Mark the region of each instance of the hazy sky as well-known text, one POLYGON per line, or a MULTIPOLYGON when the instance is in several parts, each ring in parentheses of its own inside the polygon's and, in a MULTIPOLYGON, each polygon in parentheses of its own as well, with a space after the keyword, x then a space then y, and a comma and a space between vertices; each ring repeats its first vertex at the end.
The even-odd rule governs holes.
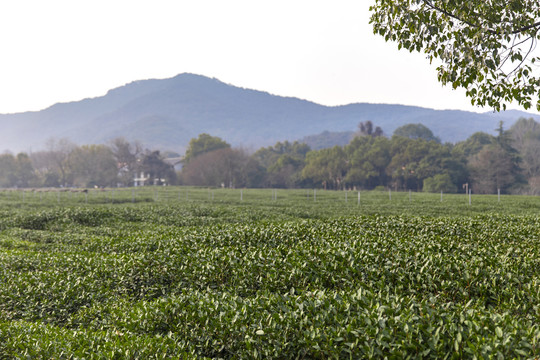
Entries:
POLYGON ((108 90, 135 80, 172 77, 180 73, 189 72, 217 78, 233 85, 265 91, 278 95, 298 97, 327 105, 336 105, 354 102, 395 103, 444 109, 489 110, 472 107, 462 91, 444 88, 437 82, 435 69, 422 54, 398 51, 395 43, 388 43, 372 33, 368 10, 371 0, 262 0, 91 0, 19 0, 0 2, 0 113, 40 110, 57 102, 65 102, 104 95, 108 90))

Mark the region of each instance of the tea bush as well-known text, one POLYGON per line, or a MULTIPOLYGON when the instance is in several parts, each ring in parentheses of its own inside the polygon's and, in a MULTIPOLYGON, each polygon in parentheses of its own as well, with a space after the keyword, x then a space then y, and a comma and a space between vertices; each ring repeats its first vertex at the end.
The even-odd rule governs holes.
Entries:
POLYGON ((263 358, 267 359, 388 358, 534 358, 540 356, 540 219, 535 201, 519 211, 521 198, 512 198, 513 203, 485 213, 486 204, 460 213, 451 213, 463 205, 450 204, 447 209, 426 200, 419 204, 401 203, 410 213, 376 206, 382 199, 378 197, 361 207, 311 202, 292 207, 288 200, 256 203, 235 201, 174 203, 167 201, 61 206, 54 202, 33 208, 0 203, 0 359, 52 358, 61 359, 263 358))

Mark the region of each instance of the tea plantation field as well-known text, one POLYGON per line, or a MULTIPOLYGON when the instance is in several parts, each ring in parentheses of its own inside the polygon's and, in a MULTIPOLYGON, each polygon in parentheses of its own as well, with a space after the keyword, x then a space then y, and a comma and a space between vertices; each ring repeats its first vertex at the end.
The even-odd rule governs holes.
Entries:
POLYGON ((466 358, 529 359, 540 358, 540 197, 486 196, 375 192, 370 193, 293 190, 243 190, 176 188, 155 188, 81 192, 0 191, 0 359, 333 359, 406 358, 461 359, 466 358))

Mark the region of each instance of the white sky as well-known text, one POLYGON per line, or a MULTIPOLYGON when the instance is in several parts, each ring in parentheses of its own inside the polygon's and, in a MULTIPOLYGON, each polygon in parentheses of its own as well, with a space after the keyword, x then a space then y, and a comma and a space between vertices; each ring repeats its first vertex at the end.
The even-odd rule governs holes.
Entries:
POLYGON ((65 102, 104 95, 108 90, 135 80, 172 77, 180 73, 189 72, 217 78, 233 85, 265 91, 278 95, 298 97, 327 105, 337 105, 355 102, 392 103, 415 105, 440 109, 489 110, 472 107, 462 91, 444 88, 437 82, 435 68, 422 55, 399 51, 395 43, 388 43, 372 33, 368 10, 371 0, 167 0, 8 0, 0 2, 0 113, 40 110, 57 102, 65 102))

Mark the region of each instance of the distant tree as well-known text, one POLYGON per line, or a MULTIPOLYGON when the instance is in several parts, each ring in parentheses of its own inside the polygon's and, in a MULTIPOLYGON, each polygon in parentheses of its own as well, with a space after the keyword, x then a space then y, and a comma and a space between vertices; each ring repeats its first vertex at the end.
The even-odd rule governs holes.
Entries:
POLYGON ((68 162, 73 178, 73 185, 81 187, 92 187, 97 186, 101 187, 110 186, 116 186, 117 181, 118 169, 116 161, 112 152, 109 148, 103 145, 84 145, 73 150, 69 155, 68 162))
MULTIPOLYGON (((173 166, 164 161, 163 157, 161 155, 159 150, 154 151, 146 150, 141 158, 139 167, 140 171, 149 176, 152 180, 157 179, 158 184, 161 184, 162 178, 167 184, 173 185, 176 183, 177 179, 173 166)), ((153 181, 150 183, 153 184, 153 181)))
POLYGON ((68 186, 71 181, 70 176, 70 170, 68 160, 70 153, 78 146, 66 138, 56 139, 52 138, 47 141, 46 146, 47 150, 44 155, 47 159, 49 171, 55 171, 58 175, 59 182, 61 186, 68 186))
POLYGON ((301 172, 304 166, 306 154, 311 150, 306 143, 284 141, 277 143, 273 146, 262 148, 255 152, 252 157, 264 170, 266 174, 263 182, 260 186, 269 187, 273 187, 286 188, 299 186, 302 180, 301 172))
POLYGON ((428 192, 436 192, 455 193, 457 189, 455 184, 448 173, 441 174, 437 174, 432 177, 427 178, 423 180, 423 191, 428 192))
POLYGON ((514 141, 511 135, 510 131, 506 131, 503 126, 503 121, 499 121, 499 126, 497 130, 498 134, 495 139, 495 143, 499 146, 505 151, 506 155, 510 157, 513 165, 512 170, 516 175, 516 180, 522 181, 524 179, 518 175, 521 175, 521 170, 520 166, 521 160, 520 154, 514 146, 514 141))
POLYGON ((308 152, 306 156, 306 164, 302 172, 302 177, 317 186, 321 186, 326 189, 341 189, 344 185, 344 179, 348 169, 348 163, 346 154, 343 148, 336 145, 335 147, 308 152))
POLYGON ((198 156, 183 167, 181 174, 182 183, 189 185, 221 187, 221 186, 233 188, 250 186, 255 186, 261 175, 259 171, 263 171, 257 165, 243 150, 227 148, 224 148, 205 153, 198 156))
POLYGON ((136 141, 131 143, 122 137, 119 137, 112 140, 109 145, 113 155, 117 163, 118 170, 118 181, 125 186, 131 185, 138 170, 138 161, 142 151, 142 145, 136 141))
POLYGON ((395 187, 405 190, 410 189, 422 190, 425 179, 433 177, 439 174, 448 174, 457 188, 457 185, 466 178, 467 171, 464 164, 453 158, 450 147, 431 141, 420 139, 413 140, 408 138, 393 135, 392 140, 391 153, 392 159, 387 168, 387 172, 392 178, 395 187))
POLYGON ((482 132, 476 132, 470 136, 467 140, 457 143, 453 149, 452 148, 452 153, 457 156, 463 156, 466 158, 473 156, 480 152, 485 145, 491 144, 495 142, 495 137, 486 133, 482 132))
POLYGON ((521 160, 518 152, 513 146, 513 140, 509 131, 505 131, 501 122, 496 130, 498 134, 494 137, 484 133, 475 133, 465 141, 456 145, 454 154, 462 154, 467 157, 470 177, 474 191, 480 193, 496 193, 498 188, 506 192, 511 188, 515 189, 519 186, 523 185, 523 177, 519 165, 521 160))
POLYGON ((473 190, 478 193, 491 194, 496 193, 498 189, 505 191, 519 182, 518 176, 519 172, 513 158, 503 147, 496 143, 483 146, 482 150, 472 157, 469 163, 471 173, 473 190))
POLYGON ((497 133, 497 135, 495 139, 498 144, 506 151, 510 154, 517 156, 518 152, 514 146, 514 141, 511 135, 510 131, 505 131, 503 121, 500 121, 499 124, 498 128, 496 129, 497 133))
POLYGON ((391 144, 390 140, 384 137, 372 137, 364 136, 353 139, 349 145, 344 148, 347 153, 350 165, 350 168, 347 173, 345 180, 347 184, 357 185, 363 188, 371 189, 380 185, 386 185, 388 180, 386 169, 391 160, 390 151, 391 144))
POLYGON ((540 188, 532 185, 532 183, 536 183, 540 177, 540 140, 529 138, 521 145, 520 158, 521 159, 520 166, 525 177, 529 182, 531 186, 535 192, 540 191, 540 188))
POLYGON ((369 120, 367 121, 358 123, 358 129, 357 136, 366 136, 375 137, 382 136, 383 134, 383 130, 378 126, 374 128, 374 127, 373 123, 369 120))
POLYGON ((59 187, 61 183, 60 174, 54 161, 53 156, 50 151, 44 151, 32 152, 30 155, 30 159, 37 179, 36 180, 40 186, 49 187, 59 187))
POLYGON ((41 185, 45 187, 59 187, 60 185, 60 179, 58 173, 54 172, 48 172, 43 174, 41 182, 41 185))
POLYGON ((467 183, 470 175, 469 170, 467 167, 467 162, 466 158, 462 155, 453 153, 453 145, 445 144, 443 148, 440 161, 440 165, 443 170, 442 174, 447 174, 450 178, 455 187, 449 187, 440 190, 450 193, 452 188, 458 191, 462 188, 463 184, 467 183))
POLYGON ((529 185, 528 193, 533 194, 540 194, 540 124, 534 120, 521 118, 508 130, 513 140, 512 144, 517 150, 521 159, 520 166, 523 174, 527 180, 529 185))
POLYGON ((15 187, 24 188, 36 185, 36 178, 30 158, 26 153, 20 153, 15 156, 9 153, 0 155, 0 187, 15 187))
POLYGON ((296 157, 289 154, 282 154, 267 170, 267 185, 274 188, 293 188, 298 186, 301 181, 301 172, 305 164, 304 158, 296 157))
POLYGON ((273 146, 265 147, 258 150, 253 154, 253 158, 257 160, 264 168, 268 168, 275 164, 282 155, 289 155, 294 158, 299 159, 304 159, 306 155, 311 149, 307 144, 298 142, 296 141, 292 143, 288 141, 278 142, 273 146))
POLYGON ((36 177, 34 169, 31 161, 29 157, 26 153, 18 153, 15 159, 16 167, 15 178, 16 176, 16 186, 25 188, 27 187, 36 185, 36 177))
POLYGON ((529 188, 527 193, 531 195, 540 195, 540 176, 535 176, 537 177, 532 177, 528 179, 529 188))
MULTIPOLYGON (((266 177, 266 173, 264 167, 262 167, 258 161, 251 156, 249 156, 243 167, 245 183, 245 187, 252 188, 260 188, 265 186, 266 177)), ((247 155, 244 151, 244 155, 248 156, 247 155)))
POLYGON ((522 147, 526 141, 531 140, 540 140, 540 123, 531 118, 528 119, 524 118, 520 118, 517 122, 513 124, 509 130, 509 134, 513 140, 513 144, 518 151, 521 151, 522 147))
POLYGON ((423 179, 420 178, 418 172, 419 163, 429 151, 429 143, 424 140, 414 140, 402 137, 393 137, 392 140, 391 153, 392 159, 387 168, 388 175, 391 176, 395 187, 403 190, 410 189, 420 190, 422 185, 423 179))
POLYGON ((411 139, 423 139, 427 141, 435 141, 440 143, 440 139, 434 135, 432 131, 427 127, 422 124, 408 124, 397 128, 392 135, 396 136, 400 136, 405 137, 411 139))
POLYGON ((192 138, 189 143, 185 154, 184 161, 187 164, 193 159, 200 155, 220 149, 226 148, 230 148, 230 145, 219 137, 215 137, 205 133, 198 135, 198 138, 192 138))
POLYGON ((184 165, 181 171, 181 176, 180 180, 183 185, 206 186, 220 187, 221 185, 229 187, 227 176, 229 172, 223 171, 224 159, 223 149, 221 149, 199 155, 184 165))
POLYGON ((0 155, 0 187, 6 188, 7 187, 14 187, 17 181, 16 174, 17 166, 15 158, 12 154, 7 153, 0 155))

